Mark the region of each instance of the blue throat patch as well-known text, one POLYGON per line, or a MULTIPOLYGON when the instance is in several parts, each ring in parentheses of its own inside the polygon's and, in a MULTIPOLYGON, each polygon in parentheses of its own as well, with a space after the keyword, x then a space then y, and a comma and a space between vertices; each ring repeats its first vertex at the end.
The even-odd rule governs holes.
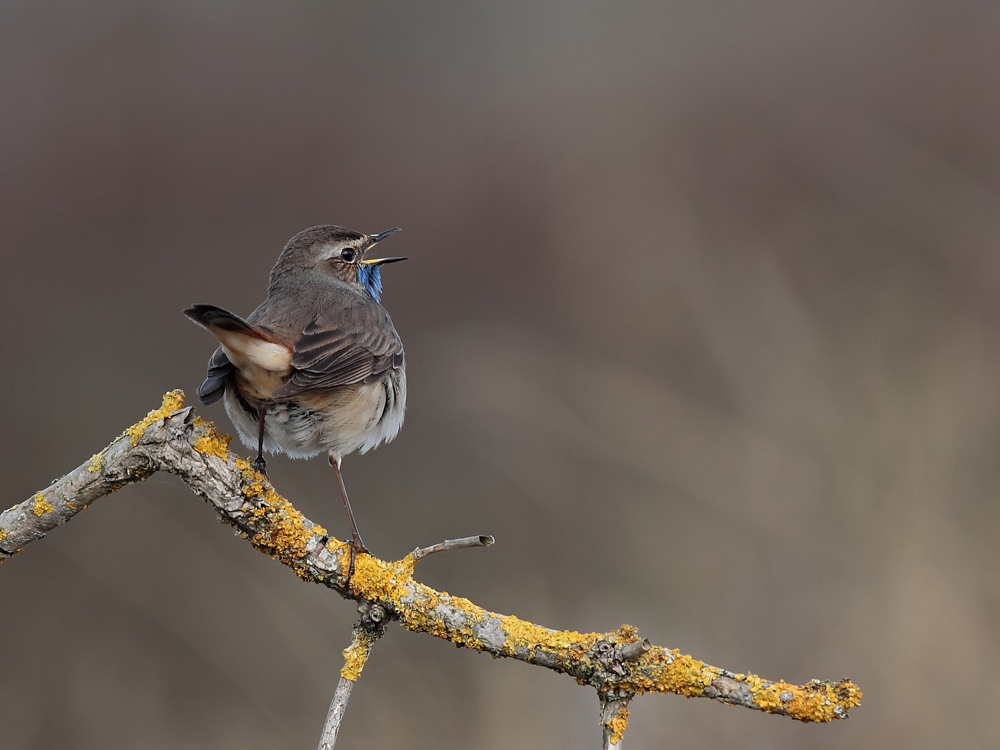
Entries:
POLYGON ((359 264, 358 269, 358 281, 376 302, 380 302, 380 297, 382 290, 382 284, 379 265, 371 265, 359 264))

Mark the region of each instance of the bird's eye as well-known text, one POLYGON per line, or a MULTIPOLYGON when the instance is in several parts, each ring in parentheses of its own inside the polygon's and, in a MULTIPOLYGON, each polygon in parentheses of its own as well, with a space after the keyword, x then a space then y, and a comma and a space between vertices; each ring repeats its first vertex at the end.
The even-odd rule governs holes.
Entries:
POLYGON ((340 255, 341 259, 347 262, 351 262, 355 259, 356 251, 352 248, 346 248, 341 251, 340 255))

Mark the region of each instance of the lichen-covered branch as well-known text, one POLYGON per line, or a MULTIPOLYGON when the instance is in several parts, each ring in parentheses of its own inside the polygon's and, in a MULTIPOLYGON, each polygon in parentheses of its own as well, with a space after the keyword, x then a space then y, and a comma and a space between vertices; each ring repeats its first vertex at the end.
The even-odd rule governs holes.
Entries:
POLYGON ((628 698, 641 693, 674 693, 688 697, 702 697, 808 722, 823 722, 847 717, 849 710, 860 703, 861 691, 850 680, 810 682, 798 685, 715 668, 675 649, 647 645, 632 625, 602 634, 549 629, 512 616, 493 613, 463 598, 437 591, 413 579, 416 555, 389 562, 361 553, 347 589, 346 574, 350 560, 349 543, 329 537, 326 530, 307 519, 244 460, 229 450, 230 439, 183 407, 183 394, 175 390, 165 396, 162 405, 81 466, 22 503, 0 513, 0 562, 84 509, 93 501, 161 469, 178 475, 197 494, 206 500, 256 548, 280 561, 305 580, 326 585, 342 595, 380 607, 409 630, 425 632, 463 646, 549 668, 596 688, 601 698, 614 697, 608 719, 612 741, 617 742, 625 726, 628 698))
POLYGON ((352 643, 343 651, 344 661, 337 687, 331 702, 318 746, 318 750, 332 750, 335 746, 341 723, 355 683, 359 679, 374 644, 385 632, 388 621, 388 613, 381 607, 362 600, 359 606, 360 618, 352 633, 352 643))

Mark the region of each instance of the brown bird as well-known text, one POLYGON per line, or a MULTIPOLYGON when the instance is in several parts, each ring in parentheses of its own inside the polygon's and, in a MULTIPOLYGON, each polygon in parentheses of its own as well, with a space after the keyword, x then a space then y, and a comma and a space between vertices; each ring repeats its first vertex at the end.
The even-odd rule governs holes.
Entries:
POLYGON ((271 272, 266 299, 245 319, 216 306, 197 303, 183 312, 214 335, 220 344, 209 360, 207 376, 197 392, 201 402, 208 405, 222 398, 228 414, 244 444, 258 451, 253 467, 266 474, 265 452, 282 452, 294 458, 307 458, 326 452, 336 476, 352 530, 351 575, 357 552, 366 551, 355 521, 340 468, 342 458, 355 451, 364 452, 394 438, 403 423, 406 395, 404 348, 388 314, 381 304, 381 265, 407 259, 402 257, 367 259, 366 252, 398 228, 368 235, 333 225, 319 225, 300 232, 287 243, 271 272))

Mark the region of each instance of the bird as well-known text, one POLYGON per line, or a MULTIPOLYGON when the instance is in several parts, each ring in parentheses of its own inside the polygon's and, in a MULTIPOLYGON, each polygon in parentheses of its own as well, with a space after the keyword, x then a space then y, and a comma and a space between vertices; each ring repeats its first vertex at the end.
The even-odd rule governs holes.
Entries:
POLYGON ((258 451, 252 467, 266 475, 264 452, 284 453, 293 458, 309 458, 325 453, 333 470, 351 526, 352 539, 348 582, 353 572, 356 554, 369 551, 361 539, 341 471, 341 459, 356 451, 363 453, 395 438, 403 423, 406 402, 405 349, 389 315, 381 303, 382 286, 381 267, 408 257, 367 258, 367 252, 399 228, 366 235, 331 223, 304 229, 288 241, 271 270, 265 299, 246 319, 215 305, 195 304, 182 311, 187 317, 210 332, 220 344, 208 360, 206 377, 197 392, 200 402, 207 405, 221 400, 243 443, 258 451))

